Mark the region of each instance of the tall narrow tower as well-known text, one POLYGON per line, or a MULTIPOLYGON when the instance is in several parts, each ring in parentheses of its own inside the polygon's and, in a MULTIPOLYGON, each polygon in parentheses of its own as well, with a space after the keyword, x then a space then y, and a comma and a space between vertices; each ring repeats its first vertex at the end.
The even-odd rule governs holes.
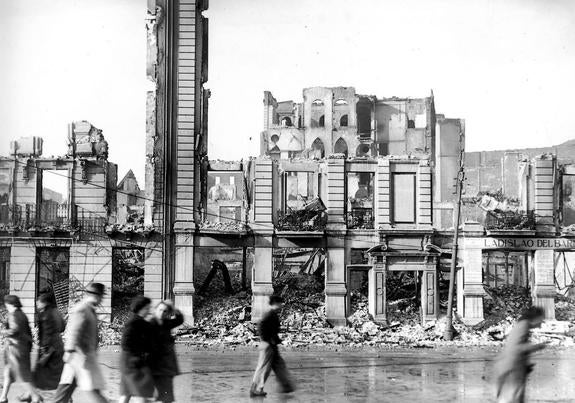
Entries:
POLYGON ((187 323, 193 324, 193 310, 194 234, 196 226, 199 222, 205 185, 199 173, 201 164, 207 153, 207 100, 210 92, 202 87, 207 80, 207 48, 208 28, 207 19, 202 14, 208 7, 208 0, 148 0, 148 20, 147 24, 148 46, 147 75, 152 87, 147 96, 147 146, 146 191, 148 202, 145 219, 163 233, 162 261, 161 278, 161 290, 145 291, 155 298, 172 298, 185 315, 187 323))

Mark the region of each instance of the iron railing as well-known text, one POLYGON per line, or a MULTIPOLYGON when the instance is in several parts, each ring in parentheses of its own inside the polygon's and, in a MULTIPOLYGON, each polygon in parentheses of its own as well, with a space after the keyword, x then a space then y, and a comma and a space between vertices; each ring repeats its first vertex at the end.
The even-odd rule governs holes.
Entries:
POLYGON ((351 211, 347 212, 346 220, 348 229, 374 229, 374 216, 372 208, 358 207, 354 207, 351 211))

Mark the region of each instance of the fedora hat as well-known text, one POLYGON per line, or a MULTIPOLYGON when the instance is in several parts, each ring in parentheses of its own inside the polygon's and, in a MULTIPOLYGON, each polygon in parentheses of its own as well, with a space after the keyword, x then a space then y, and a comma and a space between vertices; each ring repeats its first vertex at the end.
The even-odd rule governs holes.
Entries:
POLYGON ((102 296, 102 295, 106 294, 105 290, 105 286, 101 283, 90 282, 87 286, 86 286, 84 291, 88 293, 94 294, 102 296))
POLYGON ((7 304, 11 305, 18 308, 21 308, 22 306, 21 302, 18 296, 14 295, 6 295, 4 298, 4 303, 7 304))

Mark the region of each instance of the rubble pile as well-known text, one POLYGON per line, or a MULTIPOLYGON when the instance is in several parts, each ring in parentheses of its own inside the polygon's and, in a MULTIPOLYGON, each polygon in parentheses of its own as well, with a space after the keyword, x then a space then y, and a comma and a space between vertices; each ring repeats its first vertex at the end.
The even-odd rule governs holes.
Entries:
POLYGON ((210 230, 220 232, 242 232, 246 230, 246 227, 244 223, 240 221, 236 221, 230 220, 231 221, 221 222, 202 221, 199 227, 203 230, 210 230))
POLYGON ((557 320, 564 321, 575 322, 575 300, 572 299, 563 295, 557 294, 555 299, 556 317, 557 320))
POLYGON ((315 198, 305 203, 305 204, 302 208, 297 210, 289 208, 285 214, 279 213, 278 216, 278 229, 285 231, 320 231, 324 229, 327 221, 327 216, 325 213, 326 208, 320 198, 315 198))

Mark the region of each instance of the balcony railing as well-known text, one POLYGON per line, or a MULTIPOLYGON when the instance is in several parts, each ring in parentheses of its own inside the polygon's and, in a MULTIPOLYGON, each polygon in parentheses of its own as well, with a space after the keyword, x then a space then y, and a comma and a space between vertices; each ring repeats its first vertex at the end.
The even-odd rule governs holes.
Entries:
POLYGON ((533 211, 526 212, 518 212, 508 211, 506 212, 487 212, 485 223, 485 228, 492 231, 501 230, 535 230, 535 215, 533 211))
POLYGON ((75 205, 71 209, 69 204, 65 203, 43 202, 38 205, 33 204, 5 205, 0 205, 0 222, 2 230, 8 230, 12 232, 27 231, 54 232, 55 231, 74 231, 79 230, 86 233, 104 233, 107 222, 107 217, 81 208, 75 205))
POLYGON ((347 229, 374 229, 374 217, 372 208, 354 207, 351 211, 347 213, 347 229))

